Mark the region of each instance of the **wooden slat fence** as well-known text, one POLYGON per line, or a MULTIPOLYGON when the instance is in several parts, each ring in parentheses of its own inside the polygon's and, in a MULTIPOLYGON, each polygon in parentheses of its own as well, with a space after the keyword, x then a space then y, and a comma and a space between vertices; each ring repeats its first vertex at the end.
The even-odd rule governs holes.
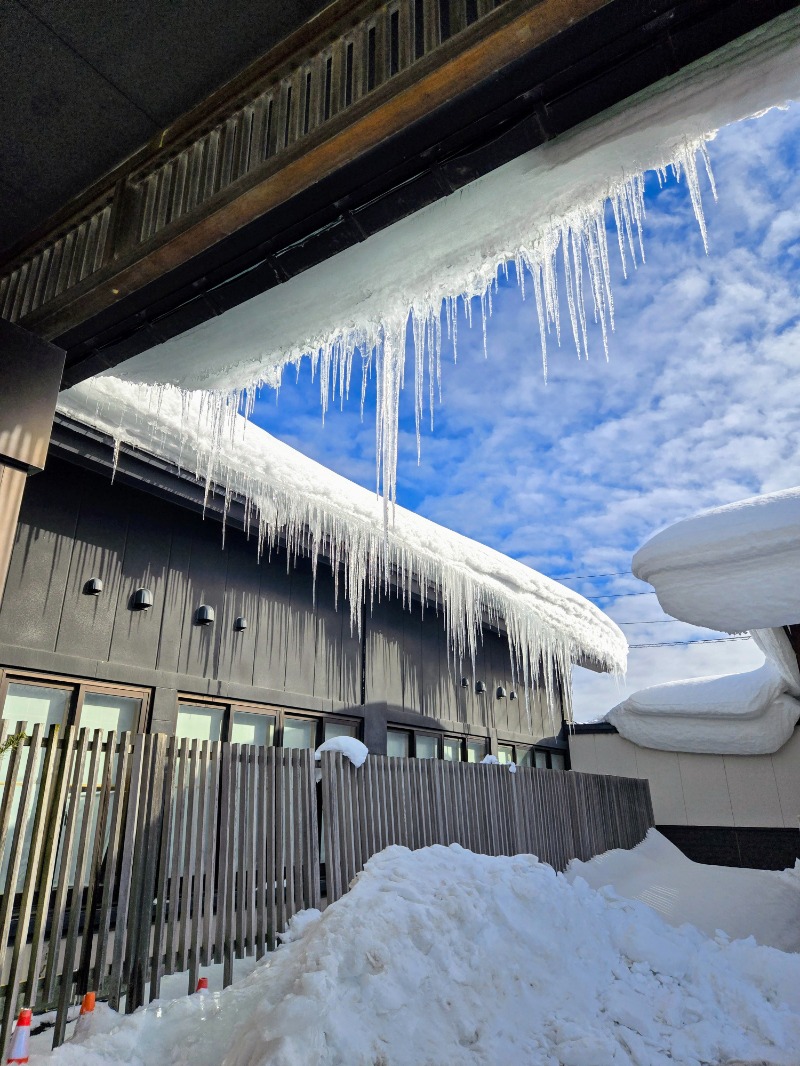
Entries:
POLYGON ((571 858, 587 859, 612 848, 631 848, 641 841, 654 822, 648 782, 642 780, 520 767, 513 774, 504 766, 370 756, 359 770, 339 753, 322 754, 322 804, 324 819, 327 901, 339 899, 372 855, 394 843, 414 849, 430 845, 458 843, 474 852, 491 855, 534 854, 557 869, 563 869, 571 858))
MULTIPOLYGON (((0 763, 0 1002, 2 1009, 1 1049, 5 1048, 11 1023, 21 1002, 37 1011, 56 1009, 54 1046, 63 1041, 68 1009, 85 990, 94 989, 117 1009, 124 996, 126 1012, 158 996, 163 975, 188 971, 188 992, 195 989, 200 965, 224 963, 224 984, 232 981, 234 958, 264 955, 297 910, 319 905, 319 864, 313 752, 144 735, 54 729, 45 737, 42 725, 19 723, 13 732, 24 735, 0 763)), ((12 731, 2 724, 0 742, 12 731)))

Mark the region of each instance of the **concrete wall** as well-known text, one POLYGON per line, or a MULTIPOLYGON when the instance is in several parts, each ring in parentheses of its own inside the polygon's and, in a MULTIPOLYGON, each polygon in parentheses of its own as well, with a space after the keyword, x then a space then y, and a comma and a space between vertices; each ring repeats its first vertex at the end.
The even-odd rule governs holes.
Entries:
POLYGON ((800 728, 778 752, 764 756, 724 756, 669 752, 639 747, 615 733, 576 734, 570 738, 571 768, 585 772, 645 778, 649 781, 656 821, 658 825, 782 828, 797 830, 800 822, 800 728))
POLYGON ((10 564, 6 595, 0 611, 0 666, 153 687, 153 728, 171 729, 180 692, 275 703, 288 707, 332 711, 362 705, 362 664, 365 702, 384 723, 442 725, 449 730, 520 742, 550 735, 555 731, 534 693, 530 726, 524 700, 495 699, 497 686, 512 690, 507 641, 487 631, 475 671, 459 664, 453 671, 442 620, 433 610, 405 612, 397 599, 381 600, 367 614, 364 644, 350 630, 349 608, 341 600, 335 607, 333 572, 321 563, 314 592, 310 561, 302 560, 290 568, 282 552, 257 563, 255 543, 235 528, 227 531, 223 550, 219 523, 133 487, 111 484, 107 477, 51 457, 46 472, 31 479, 24 500, 10 564), (131 595, 141 586, 153 592, 153 607, 145 612, 130 610, 131 595), (208 628, 195 625, 195 611, 202 602, 215 608, 216 623, 208 628), (104 592, 96 597, 83 594, 86 581, 100 577, 104 592), (233 620, 242 614, 249 621, 246 631, 234 632, 233 620), (486 682, 486 695, 475 695, 475 679, 486 682), (469 687, 461 687, 461 674, 468 675, 469 687))

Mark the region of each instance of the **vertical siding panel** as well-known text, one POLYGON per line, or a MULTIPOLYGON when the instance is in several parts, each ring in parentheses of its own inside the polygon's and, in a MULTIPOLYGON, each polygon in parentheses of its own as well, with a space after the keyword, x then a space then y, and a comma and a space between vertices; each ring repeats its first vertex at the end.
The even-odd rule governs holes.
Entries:
POLYGON ((248 685, 252 685, 257 636, 257 618, 261 578, 261 572, 256 560, 256 545, 234 530, 227 530, 226 535, 227 573, 222 612, 216 623, 220 632, 218 676, 219 680, 248 685), (247 620, 247 628, 239 631, 234 629, 234 621, 241 616, 247 620))
POLYGON ((154 669, 157 662, 166 583, 166 561, 169 557, 171 534, 168 522, 155 510, 142 511, 137 508, 135 498, 131 498, 131 514, 123 559, 120 585, 109 655, 109 660, 154 669), (135 590, 141 587, 149 589, 153 595, 153 606, 146 610, 130 610, 130 599, 135 590))
POLYGON ((287 562, 285 552, 273 552, 271 560, 263 559, 261 565, 260 597, 256 624, 257 628, 256 653, 254 665, 253 685, 280 690, 285 689, 287 645, 287 633, 291 609, 290 594, 290 577, 286 570, 287 562))
POLYGON ((313 602, 314 587, 310 560, 298 559, 291 575, 291 604, 288 623, 285 686, 287 691, 312 695, 314 689, 314 679, 316 624, 313 602))

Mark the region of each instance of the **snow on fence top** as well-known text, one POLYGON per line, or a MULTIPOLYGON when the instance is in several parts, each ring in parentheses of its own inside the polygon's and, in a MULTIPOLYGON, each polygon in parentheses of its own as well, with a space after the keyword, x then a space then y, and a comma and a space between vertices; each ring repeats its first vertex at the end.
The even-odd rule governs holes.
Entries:
POLYGON ((498 552, 397 506, 388 526, 378 497, 303 455, 234 413, 223 427, 214 423, 201 393, 190 397, 168 387, 157 392, 104 376, 74 387, 60 397, 59 411, 115 438, 117 452, 122 442, 172 461, 205 482, 207 495, 221 486, 227 505, 234 496, 244 497, 249 524, 257 530, 259 551, 285 537, 290 554, 299 551, 329 557, 338 583, 340 565, 353 628, 361 630, 360 605, 368 592, 371 601, 395 586, 408 607, 413 590, 441 605, 455 655, 474 659, 483 623, 506 627, 514 670, 527 689, 534 679, 545 686, 551 713, 559 720, 562 698, 569 714, 570 666, 575 661, 617 673, 625 670, 628 643, 613 621, 577 593, 498 552))
POLYGON ((800 487, 747 499, 701 513, 664 529, 641 547, 632 560, 634 575, 653 585, 664 612, 689 623, 731 633, 800 623, 800 597, 797 590, 797 576, 800 571, 800 487))
POLYGON ((473 298, 478 298, 485 331, 499 268, 514 262, 519 283, 533 287, 546 372, 548 334, 560 341, 563 316, 580 356, 587 351, 586 313, 600 322, 605 343, 614 320, 605 214, 613 213, 622 265, 643 257, 644 173, 653 169, 661 178, 669 168, 684 178, 705 240, 697 156, 708 163, 705 144, 720 127, 800 96, 800 27, 795 12, 791 12, 552 142, 539 147, 459 191, 273 289, 129 361, 114 372, 120 377, 157 386, 166 382, 184 390, 208 390, 207 402, 219 411, 251 401, 258 386, 279 387, 284 368, 309 357, 319 376, 323 410, 336 389, 347 391, 357 350, 362 358, 362 389, 374 372, 378 391, 376 456, 377 476, 386 500, 394 499, 397 449, 398 397, 403 385, 407 327, 410 318, 415 352, 415 389, 418 432, 426 394, 431 406, 438 381, 443 322, 455 338, 459 298, 470 316, 473 298), (567 293, 567 309, 559 306, 559 283, 567 293))

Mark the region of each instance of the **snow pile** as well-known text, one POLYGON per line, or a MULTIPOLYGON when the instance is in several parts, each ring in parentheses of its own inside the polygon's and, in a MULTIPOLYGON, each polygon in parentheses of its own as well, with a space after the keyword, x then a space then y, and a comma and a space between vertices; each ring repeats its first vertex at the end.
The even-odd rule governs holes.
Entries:
POLYGON ((726 937, 711 939, 692 927, 673 928, 649 907, 565 878, 529 856, 488 857, 438 846, 414 852, 395 846, 372 858, 350 892, 320 915, 308 913, 294 920, 287 944, 248 977, 221 994, 189 997, 165 1005, 153 1004, 126 1018, 98 1008, 90 1035, 30 1062, 88 1066, 176 1066, 190 1062, 195 1066, 460 1066, 466 1064, 537 1066, 696 1066, 741 1061, 796 1065, 800 1036, 800 957, 744 941, 730 943, 726 937))
POLYGON ((378 396, 376 435, 377 474, 387 500, 394 497, 397 449, 398 396, 403 387, 407 331, 410 324, 415 354, 414 382, 418 428, 426 396, 431 409, 438 384, 442 334, 448 330, 456 340, 459 300, 469 316, 477 299, 485 332, 498 270, 514 262, 518 279, 534 291, 545 371, 548 340, 560 341, 562 328, 570 333, 579 355, 587 353, 586 316, 599 320, 606 345, 614 314, 606 217, 613 215, 623 270, 643 259, 644 173, 652 170, 662 178, 669 168, 684 179, 705 240, 698 163, 708 168, 705 144, 720 127, 800 96, 800 26, 791 12, 550 143, 541 146, 422 211, 271 290, 131 360, 115 373, 157 387, 168 383, 182 390, 207 390, 219 424, 262 384, 277 388, 286 367, 309 357, 319 375, 323 410, 337 390, 347 391, 360 352, 362 390, 374 374, 378 396), (567 291, 567 308, 559 306, 559 284, 567 291))
POLYGON ((183 399, 175 392, 158 397, 146 388, 102 376, 74 387, 59 398, 59 411, 122 442, 156 454, 195 473, 209 491, 222 484, 227 504, 236 493, 246 499, 248 519, 257 531, 258 549, 274 547, 284 537, 290 554, 301 552, 330 559, 338 583, 340 565, 353 628, 361 632, 361 605, 367 592, 371 600, 395 586, 410 608, 412 591, 442 605, 445 622, 456 657, 474 660, 483 624, 507 629, 516 677, 529 689, 534 679, 545 687, 556 730, 560 721, 559 683, 568 703, 571 662, 581 662, 615 672, 625 670, 627 643, 619 628, 595 606, 573 591, 498 552, 397 506, 390 526, 384 527, 382 505, 375 495, 308 458, 237 415, 234 437, 224 436, 213 449, 208 441, 214 435, 207 408, 199 395, 183 399))
POLYGON ((345 736, 340 736, 328 740, 318 747, 315 753, 315 761, 321 761, 321 752, 340 752, 357 768, 362 767, 370 751, 365 744, 356 738, 345 736))
POLYGON ((625 738, 641 746, 658 749, 721 754, 767 754, 777 751, 789 739, 800 716, 800 701, 793 696, 785 678, 774 664, 768 661, 760 667, 747 673, 706 677, 666 683, 637 691, 609 712, 605 717, 625 738))
POLYGON ((653 585, 663 610, 688 623, 733 633, 800 623, 800 598, 797 593, 797 575, 800 571, 800 487, 751 498, 707 511, 676 523, 652 537, 633 557, 633 574, 653 585))
POLYGON ((800 952, 800 860, 794 869, 780 872, 735 868, 694 863, 655 829, 651 829, 644 841, 632 850, 613 850, 584 863, 574 859, 567 868, 566 877, 573 882, 580 877, 596 890, 611 885, 620 896, 647 904, 674 927, 689 923, 713 938, 719 929, 733 939, 743 939, 752 936, 758 944, 793 952, 800 952))

